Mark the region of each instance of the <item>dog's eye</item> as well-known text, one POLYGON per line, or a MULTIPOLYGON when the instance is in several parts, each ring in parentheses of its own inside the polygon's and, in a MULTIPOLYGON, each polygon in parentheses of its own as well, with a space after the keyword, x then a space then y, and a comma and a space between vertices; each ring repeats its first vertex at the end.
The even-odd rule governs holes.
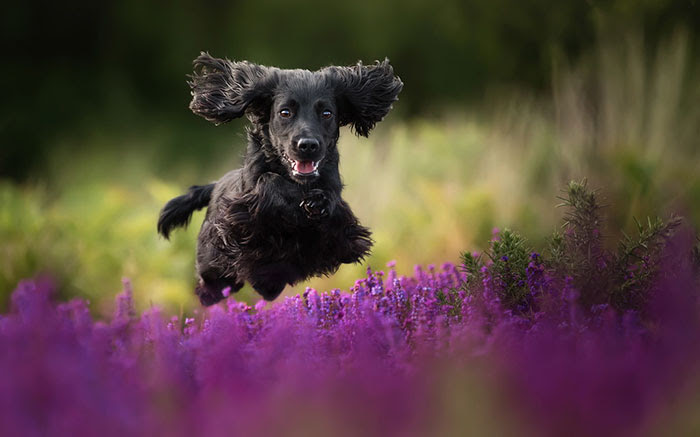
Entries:
POLYGON ((331 111, 327 110, 324 110, 321 114, 321 115, 323 119, 330 119, 332 116, 333 115, 331 111))
POLYGON ((285 108, 285 109, 280 110, 279 115, 283 118, 290 118, 292 114, 290 110, 285 108))

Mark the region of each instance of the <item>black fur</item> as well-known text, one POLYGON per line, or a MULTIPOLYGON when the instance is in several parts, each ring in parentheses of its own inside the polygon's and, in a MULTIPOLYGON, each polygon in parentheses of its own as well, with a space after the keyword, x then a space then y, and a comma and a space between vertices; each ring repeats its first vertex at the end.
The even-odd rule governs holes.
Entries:
POLYGON ((387 60, 369 66, 329 67, 313 72, 306 70, 286 70, 214 58, 203 52, 194 62, 195 70, 190 82, 193 97, 190 106, 193 112, 219 125, 246 114, 252 124, 248 131, 248 146, 243 167, 228 173, 214 184, 190 189, 189 193, 171 200, 161 212, 157 230, 167 238, 173 227, 186 225, 193 211, 208 204, 208 210, 200 231, 197 252, 197 269, 200 279, 196 291, 203 305, 211 305, 224 298, 222 289, 229 287, 231 292, 238 291, 246 280, 267 300, 274 300, 287 284, 292 284, 315 275, 332 274, 343 263, 359 262, 368 255, 372 244, 370 231, 360 224, 347 203, 341 198, 342 184, 338 170, 339 158, 337 147, 340 125, 351 125, 358 135, 367 136, 371 130, 388 112, 403 86, 387 60))
POLYGON ((169 239, 170 232, 177 227, 188 225, 193 212, 208 206, 215 184, 211 184, 203 186, 191 186, 188 193, 177 197, 169 201, 162 210, 160 214, 157 227, 158 231, 167 239, 169 239))

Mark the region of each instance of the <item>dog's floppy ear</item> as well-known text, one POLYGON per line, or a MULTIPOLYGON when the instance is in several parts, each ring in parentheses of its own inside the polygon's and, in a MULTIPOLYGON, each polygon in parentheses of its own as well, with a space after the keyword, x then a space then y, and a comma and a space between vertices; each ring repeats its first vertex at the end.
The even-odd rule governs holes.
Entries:
POLYGON ((214 58, 207 53, 203 52, 193 61, 194 71, 188 82, 191 88, 192 100, 189 106, 193 112, 216 124, 228 122, 245 114, 247 109, 252 109, 259 105, 250 105, 271 98, 275 76, 272 69, 245 61, 233 62, 227 59, 214 58))
POLYGON ((354 66, 344 67, 328 67, 324 69, 336 91, 338 103, 340 125, 351 124, 357 134, 367 137, 369 133, 380 120, 388 113, 403 87, 402 81, 394 75, 393 69, 387 58, 382 62, 377 61, 374 65, 365 66, 360 62, 354 66))

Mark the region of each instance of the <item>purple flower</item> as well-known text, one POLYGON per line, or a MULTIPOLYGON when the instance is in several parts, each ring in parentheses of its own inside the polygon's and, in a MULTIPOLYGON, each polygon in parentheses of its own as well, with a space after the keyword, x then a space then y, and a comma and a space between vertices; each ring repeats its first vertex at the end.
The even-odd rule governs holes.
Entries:
POLYGON ((413 276, 371 273, 355 283, 352 294, 336 289, 324 294, 309 288, 304 293, 272 303, 260 301, 253 307, 232 300, 193 315, 166 317, 153 308, 140 316, 134 313, 129 283, 116 300, 114 317, 106 322, 92 320, 86 302, 51 303, 51 284, 40 281, 23 281, 12 296, 12 310, 0 318, 0 351, 0 386, 0 435, 149 435, 218 434, 273 435, 288 432, 304 433, 318 425, 324 434, 339 430, 350 435, 422 435, 439 422, 456 435, 473 430, 459 413, 425 406, 426 400, 449 399, 459 406, 481 401, 482 392, 504 400, 481 405, 489 417, 510 417, 514 428, 494 430, 498 434, 515 430, 534 435, 611 435, 652 433, 642 427, 655 424, 669 412, 691 418, 698 412, 693 403, 682 396, 700 373, 700 315, 697 310, 700 282, 690 266, 680 263, 665 268, 647 309, 617 313, 608 303, 582 308, 574 279, 547 269, 540 256, 531 253, 525 279, 516 284, 530 287, 528 296, 509 309, 499 299, 489 267, 481 268, 482 281, 465 288, 464 277, 452 263, 426 269, 416 268, 413 276))

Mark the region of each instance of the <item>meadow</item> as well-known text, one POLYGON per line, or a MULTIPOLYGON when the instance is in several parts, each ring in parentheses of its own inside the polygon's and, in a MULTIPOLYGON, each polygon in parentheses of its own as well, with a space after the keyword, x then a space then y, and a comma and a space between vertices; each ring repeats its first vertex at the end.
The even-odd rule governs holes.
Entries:
MULTIPOLYGON (((432 118, 392 120, 391 114, 369 139, 357 138, 347 129, 340 134, 341 172, 346 188, 343 194, 363 223, 374 231, 375 247, 366 264, 378 269, 395 259, 400 273, 409 273, 414 264, 456 262, 461 251, 481 250, 495 227, 516 229, 538 245, 558 227, 558 216, 551 211, 567 182, 587 178, 591 187, 602 189, 603 203, 615 205, 607 211, 612 242, 623 231, 633 231, 635 219, 679 213, 695 226, 700 225, 700 122, 698 66, 685 33, 679 32, 649 52, 638 35, 619 40, 602 38, 598 48, 585 59, 573 65, 562 64, 553 74, 551 93, 539 96, 521 91, 501 90, 477 107, 446 110, 432 118)), ((196 213, 188 231, 178 231, 169 243, 154 233, 158 210, 171 198, 183 192, 190 185, 209 181, 240 165, 243 144, 242 125, 206 129, 206 137, 194 138, 178 131, 166 133, 157 125, 136 135, 114 138, 101 132, 71 140, 59 139, 44 176, 24 185, 0 182, 0 231, 2 259, 0 266, 0 308, 8 309, 9 294, 19 280, 43 273, 53 278, 62 297, 79 296, 91 300, 93 311, 110 314, 112 298, 124 276, 134 285, 136 306, 140 311, 156 304, 181 315, 195 308, 193 263, 196 235, 204 213, 196 213), (177 165, 157 153, 169 141, 211 142, 207 147, 197 145, 206 162, 182 159, 177 165)), ((286 295, 301 293, 308 286, 321 290, 349 287, 365 271, 366 265, 348 265, 331 278, 319 278, 286 290, 286 295)), ((236 298, 252 304, 257 298, 247 286, 236 298)))
POLYGON ((0 431, 5 435, 313 435, 563 435, 690 435, 697 425, 700 318, 698 314, 700 251, 687 229, 678 232, 679 220, 649 222, 612 252, 602 247, 600 205, 585 183, 572 182, 565 193, 566 217, 563 234, 551 239, 546 253, 531 252, 525 238, 509 230, 495 232, 483 253, 463 253, 460 268, 450 263, 416 269, 411 276, 398 275, 393 261, 384 272, 368 270, 346 293, 337 289, 322 293, 312 289, 269 305, 263 300, 252 306, 230 299, 192 317, 171 316, 154 307, 137 316, 131 285, 127 280, 110 319, 94 320, 84 299, 56 305, 50 301, 54 286, 47 280, 24 280, 12 295, 12 311, 0 317, 0 346, 11 353, 0 356, 0 372, 13 376, 0 382, 0 431))
POLYGON ((202 137, 154 122, 119 137, 99 126, 80 137, 58 137, 41 176, 24 182, 0 181, 0 349, 13 352, 0 355, 0 385, 0 435, 167 435, 240 433, 266 435, 456 435, 467 431, 483 435, 689 435, 697 429, 700 322, 698 307, 700 253, 696 234, 700 224, 700 65, 688 34, 680 31, 652 47, 638 34, 600 39, 596 49, 579 59, 554 61, 549 92, 494 87, 480 104, 443 107, 417 117, 387 118, 367 140, 344 129, 340 142, 344 196, 363 223, 372 229, 375 246, 365 264, 344 266, 334 275, 289 287, 277 302, 264 304, 249 286, 212 309, 200 309, 193 294, 195 241, 203 213, 196 213, 189 228, 166 241, 155 234, 157 215, 163 204, 190 185, 214 179, 241 163, 242 124, 209 129, 202 137), (159 154, 171 141, 198 144, 200 160, 177 160, 159 154))

